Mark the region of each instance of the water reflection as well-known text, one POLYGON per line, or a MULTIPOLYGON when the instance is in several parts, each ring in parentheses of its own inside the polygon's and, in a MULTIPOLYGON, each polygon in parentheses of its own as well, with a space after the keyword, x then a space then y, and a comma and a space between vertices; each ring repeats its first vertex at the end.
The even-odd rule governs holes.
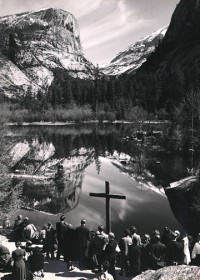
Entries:
MULTIPOLYGON (((89 192, 105 192, 105 181, 109 181, 112 193, 124 194, 128 197, 126 201, 113 200, 111 204, 112 214, 112 228, 118 235, 125 228, 133 224, 137 226, 141 233, 150 232, 156 228, 162 230, 164 226, 180 229, 171 211, 161 184, 149 171, 147 167, 153 164, 157 167, 159 159, 163 165, 163 162, 158 155, 152 156, 152 144, 155 139, 149 138, 144 142, 139 139, 127 139, 126 135, 130 132, 130 125, 105 125, 100 128, 95 125, 84 127, 80 126, 38 127, 10 127, 10 134, 17 142, 12 152, 13 160, 11 166, 12 172, 16 173, 17 180, 25 179, 21 204, 24 207, 39 210, 44 212, 31 217, 40 227, 49 213, 55 214, 50 218, 55 221, 58 213, 67 213, 67 218, 71 224, 77 225, 83 217, 86 218, 90 227, 95 229, 98 224, 105 224, 105 199, 93 198, 89 197, 89 192), (58 163, 62 164, 64 172, 63 184, 61 187, 54 179, 58 163)), ((184 171, 179 171, 180 176, 184 171)), ((171 164, 169 159, 168 168, 171 164)), ((156 172, 155 166, 152 170, 156 172)))

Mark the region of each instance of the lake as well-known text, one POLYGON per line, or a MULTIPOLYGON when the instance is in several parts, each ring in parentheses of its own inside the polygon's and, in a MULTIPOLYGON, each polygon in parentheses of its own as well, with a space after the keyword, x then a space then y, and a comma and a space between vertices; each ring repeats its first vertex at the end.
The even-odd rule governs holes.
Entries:
POLYGON ((99 125, 93 125, 42 126, 36 126, 10 127, 9 136, 15 144, 12 153, 12 172, 19 176, 33 175, 34 179, 25 180, 22 196, 20 202, 22 209, 17 211, 16 216, 19 212, 24 216, 29 216, 32 222, 39 228, 50 220, 55 224, 61 213, 66 215, 66 220, 74 226, 78 226, 83 218, 87 220, 88 228, 96 230, 99 224, 105 225, 105 198, 90 197, 89 192, 105 192, 105 181, 110 182, 110 193, 126 195, 126 200, 111 200, 111 228, 119 240, 125 229, 133 225, 137 227, 139 234, 150 233, 155 229, 162 231, 165 226, 175 229, 182 230, 181 226, 175 218, 163 189, 163 185, 187 176, 187 168, 190 164, 188 159, 179 154, 165 154, 165 152, 154 152, 154 146, 157 140, 152 134, 144 140, 138 137, 136 129, 131 124, 99 125), (56 170, 59 163, 64 167, 64 184, 60 184, 54 180, 56 170), (28 208, 36 211, 26 210, 28 208))

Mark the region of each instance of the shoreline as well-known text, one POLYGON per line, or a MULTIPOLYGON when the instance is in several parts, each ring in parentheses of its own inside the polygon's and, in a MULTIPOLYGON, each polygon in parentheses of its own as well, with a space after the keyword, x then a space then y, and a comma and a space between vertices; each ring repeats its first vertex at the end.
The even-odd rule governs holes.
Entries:
MULTIPOLYGON (((60 122, 42 122, 44 121, 36 122, 23 122, 19 124, 17 123, 7 123, 8 126, 46 126, 61 126, 76 125, 95 124, 133 124, 136 122, 130 121, 120 120, 110 121, 106 120, 102 121, 94 120, 90 120, 92 121, 86 121, 78 122, 74 121, 60 122)), ((155 121, 151 120, 149 121, 144 121, 143 124, 162 124, 169 123, 169 121, 155 121)))

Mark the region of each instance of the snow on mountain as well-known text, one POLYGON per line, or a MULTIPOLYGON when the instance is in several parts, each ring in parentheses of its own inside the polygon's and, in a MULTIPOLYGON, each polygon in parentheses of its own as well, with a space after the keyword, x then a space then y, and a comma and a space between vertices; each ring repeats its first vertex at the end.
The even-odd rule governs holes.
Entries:
POLYGON ((107 75, 113 75, 115 76, 120 75, 124 73, 134 73, 146 60, 149 55, 154 51, 156 47, 163 38, 164 37, 167 30, 168 26, 166 26, 149 35, 143 38, 135 43, 131 45, 125 50, 124 51, 119 53, 109 64, 100 66, 100 71, 107 75))
POLYGON ((92 78, 94 66, 90 62, 85 59, 80 39, 79 28, 77 21, 73 15, 61 9, 48 8, 35 12, 28 12, 20 14, 5 16, 0 18, 0 61, 6 61, 5 66, 0 68, 0 76, 4 82, 0 86, 0 91, 8 95, 12 94, 14 90, 21 92, 26 91, 27 87, 31 85, 34 92, 44 85, 50 85, 54 78, 54 71, 56 68, 67 69, 72 76, 82 78, 92 78))

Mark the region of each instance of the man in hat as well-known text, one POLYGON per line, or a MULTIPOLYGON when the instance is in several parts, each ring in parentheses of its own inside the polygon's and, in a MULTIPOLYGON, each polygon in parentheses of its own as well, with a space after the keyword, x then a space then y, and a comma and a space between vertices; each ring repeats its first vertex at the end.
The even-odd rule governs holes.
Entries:
POLYGON ((116 252, 117 244, 118 244, 116 240, 115 241, 115 237, 114 233, 110 232, 108 235, 109 241, 105 248, 104 257, 106 262, 107 260, 108 262, 108 273, 109 273, 114 277, 112 278, 116 279, 115 274, 115 270, 116 252))
POLYGON ((183 245, 179 242, 176 241, 177 235, 175 232, 172 232, 171 235, 172 240, 167 244, 166 249, 166 265, 168 266, 182 264, 184 263, 184 256, 183 245))
POLYGON ((84 219, 81 220, 81 225, 78 227, 76 229, 78 237, 79 257, 80 256, 79 260, 79 264, 81 269, 86 268, 87 265, 88 251, 90 239, 90 231, 87 227, 86 224, 86 220, 84 219))
POLYGON ((56 258, 59 260, 60 258, 61 253, 63 256, 63 243, 64 233, 68 230, 69 226, 68 225, 65 221, 65 217, 66 216, 62 215, 61 214, 60 221, 56 223, 56 232, 58 245, 57 254, 56 258))

